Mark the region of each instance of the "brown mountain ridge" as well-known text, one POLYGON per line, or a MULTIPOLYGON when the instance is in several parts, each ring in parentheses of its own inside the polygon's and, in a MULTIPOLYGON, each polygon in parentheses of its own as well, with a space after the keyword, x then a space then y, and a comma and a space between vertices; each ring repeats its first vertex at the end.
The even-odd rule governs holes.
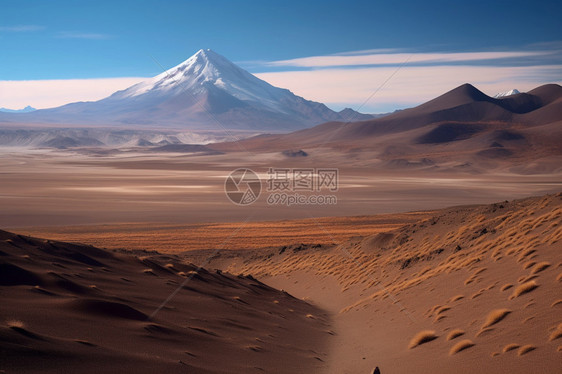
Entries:
POLYGON ((557 158, 562 155, 562 86, 555 84, 546 84, 528 92, 497 99, 489 97, 470 84, 465 84, 417 107, 397 112, 381 118, 351 123, 332 122, 284 135, 263 135, 242 141, 238 144, 226 143, 211 145, 214 149, 224 151, 238 151, 242 148, 253 151, 274 151, 288 148, 301 149, 313 155, 312 149, 328 148, 345 152, 362 153, 359 158, 379 160, 386 164, 391 163, 396 164, 396 160, 416 161, 431 159, 435 163, 455 161, 457 165, 467 164, 500 166, 500 162, 507 159, 510 165, 536 160, 552 167, 552 157, 557 158))

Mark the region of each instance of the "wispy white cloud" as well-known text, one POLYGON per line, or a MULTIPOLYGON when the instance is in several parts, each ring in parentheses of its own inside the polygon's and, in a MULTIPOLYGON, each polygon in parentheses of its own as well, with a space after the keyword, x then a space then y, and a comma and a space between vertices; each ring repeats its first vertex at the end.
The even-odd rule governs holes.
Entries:
POLYGON ((45 29, 45 27, 37 25, 17 25, 13 26, 0 26, 0 32, 26 32, 39 31, 45 29))
POLYGON ((321 56, 316 56, 269 62, 265 65, 277 67, 297 67, 314 68, 364 66, 368 66, 400 64, 406 61, 410 64, 435 64, 472 62, 522 58, 542 56, 548 55, 554 53, 551 51, 510 51, 488 52, 470 52, 448 53, 408 53, 404 52, 392 53, 379 53, 376 49, 376 54, 371 51, 360 51, 354 54, 349 52, 345 54, 321 56))
POLYGON ((85 79, 49 80, 9 81, 0 81, 0 107, 11 108, 18 108, 30 105, 39 109, 54 107, 77 101, 92 101, 101 99, 108 96, 117 91, 124 89, 145 79, 137 77, 121 78, 85 79))
MULTIPOLYGON (((360 109, 364 112, 383 112, 418 105, 465 83, 471 83, 489 95, 515 88, 526 91, 546 83, 555 83, 562 84, 562 65, 511 67, 487 66, 411 66, 405 65, 360 109)), ((335 109, 350 107, 357 109, 366 100, 396 71, 396 67, 363 67, 354 69, 336 68, 296 71, 271 72, 255 74, 260 78, 276 86, 287 88, 296 94, 311 100, 322 102, 335 109)))
POLYGON ((350 55, 348 56, 357 55, 380 54, 389 53, 395 53, 406 52, 406 50, 405 49, 397 48, 381 48, 377 49, 373 49, 354 51, 350 51, 331 54, 334 56, 345 56, 350 55))
MULTIPOLYGON (((340 109, 346 106, 356 109, 380 87, 388 78, 392 77, 361 110, 369 112, 378 112, 413 106, 433 98, 463 83, 471 83, 490 95, 513 88, 525 91, 546 83, 562 83, 562 66, 560 58, 562 54, 562 43, 544 43, 539 45, 528 46, 519 50, 456 52, 414 52, 401 49, 386 49, 366 50, 321 56, 315 56, 268 62, 261 64, 262 72, 256 75, 274 85, 286 88, 305 98, 325 103, 335 109, 340 109)), ((258 64, 253 70, 261 69, 258 64)))
POLYGON ((99 33, 87 33, 81 32, 68 31, 64 32, 59 32, 57 35, 58 38, 71 39, 85 39, 98 40, 107 39, 111 38, 111 35, 107 34, 99 33))

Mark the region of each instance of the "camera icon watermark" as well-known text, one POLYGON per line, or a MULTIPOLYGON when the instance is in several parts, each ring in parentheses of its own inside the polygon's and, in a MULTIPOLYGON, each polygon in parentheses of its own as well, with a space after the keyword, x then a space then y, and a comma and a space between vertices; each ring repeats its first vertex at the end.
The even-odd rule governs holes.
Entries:
MULTIPOLYGON (((339 170, 335 168, 277 168, 269 167, 265 183, 267 196, 265 200, 268 205, 337 205, 337 196, 333 194, 326 194, 326 192, 336 193, 339 188, 339 170)), ((262 191, 262 181, 254 171, 244 168, 239 168, 230 173, 225 182, 225 192, 230 201, 237 205, 249 205, 258 200, 262 191)))
POLYGON ((224 189, 226 194, 230 201, 237 205, 249 205, 255 202, 259 197, 261 193, 261 181, 256 173, 250 169, 244 168, 240 168, 231 172, 225 181, 224 189))

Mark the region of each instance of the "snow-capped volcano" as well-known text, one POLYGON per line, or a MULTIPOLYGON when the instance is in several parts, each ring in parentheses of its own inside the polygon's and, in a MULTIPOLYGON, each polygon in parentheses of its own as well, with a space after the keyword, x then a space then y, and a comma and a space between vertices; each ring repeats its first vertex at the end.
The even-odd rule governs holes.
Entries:
POLYGON ((247 72, 220 55, 209 49, 201 50, 184 62, 154 77, 115 94, 114 97, 134 97, 149 93, 158 93, 162 95, 177 95, 189 90, 195 95, 205 93, 205 88, 211 85, 220 89, 240 100, 247 101, 256 101, 276 109, 283 109, 277 103, 290 91, 275 87, 247 72))
POLYGON ((94 123, 115 124, 169 126, 187 129, 246 129, 271 132, 283 132, 307 127, 329 121, 345 121, 364 120, 367 116, 354 112, 337 113, 320 103, 307 100, 294 94, 286 89, 275 87, 244 70, 212 50, 206 49, 198 52, 182 63, 154 77, 141 82, 97 102, 75 103, 52 109, 42 110, 29 114, 29 118, 50 122, 94 123))
POLYGON ((494 98, 500 98, 514 95, 519 93, 521 92, 516 89, 513 89, 508 91, 497 93, 495 96, 494 94, 494 98))

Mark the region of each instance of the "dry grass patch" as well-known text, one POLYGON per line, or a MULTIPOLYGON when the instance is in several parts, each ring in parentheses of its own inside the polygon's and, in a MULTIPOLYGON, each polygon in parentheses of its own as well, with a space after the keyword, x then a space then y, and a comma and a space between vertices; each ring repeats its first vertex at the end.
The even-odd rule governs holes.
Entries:
POLYGON ((475 345, 472 341, 468 339, 464 339, 456 344, 452 347, 449 353, 451 355, 453 355, 457 353, 467 349, 475 345))
POLYGON ((537 275, 529 275, 527 276, 522 278, 522 281, 521 279, 520 283, 524 283, 532 280, 537 278, 539 276, 537 275))
POLYGON ((436 331, 430 330, 424 330, 422 331, 421 331, 412 338, 409 344, 409 349, 411 349, 434 340, 438 337, 435 332, 436 331))
POLYGON ((487 268, 481 268, 477 270, 473 273, 473 276, 475 276, 487 270, 487 268))
POLYGON ((510 300, 530 292, 536 289, 539 285, 533 280, 522 284, 515 289, 513 293, 509 298, 510 300))
POLYGON ((504 348, 502 350, 503 353, 505 353, 516 349, 520 347, 520 345, 515 343, 511 343, 504 346, 504 348))
POLYGON ((536 274, 546 269, 551 265, 550 263, 545 261, 546 262, 541 262, 535 265, 531 271, 531 274, 536 274))
POLYGON ((465 334, 465 331, 461 329, 454 329, 448 334, 447 339, 449 341, 454 339, 465 334))
POLYGON ((458 296, 454 296, 453 299, 452 297, 450 301, 453 302, 458 301, 464 298, 464 295, 456 295, 458 296))
POLYGON ((478 332, 475 336, 475 337, 479 337, 491 332, 494 331, 494 328, 490 327, 486 328, 484 328, 478 332))
POLYGON ((534 249, 529 249, 525 251, 519 256, 519 257, 517 262, 521 262, 525 260, 526 260, 527 257, 536 252, 536 250, 534 249))
POLYGON ((505 309, 498 309, 491 311, 488 315, 484 324, 481 329, 484 329, 493 325, 503 320, 507 315, 511 313, 511 310, 505 309))
POLYGON ((16 328, 23 329, 25 328, 25 324, 23 321, 19 320, 8 320, 7 322, 6 320, 6 325, 10 328, 16 328))
POLYGON ((536 304, 535 302, 531 301, 529 302, 523 306, 523 309, 526 309, 536 304))
POLYGON ((438 304, 439 305, 436 305, 429 309, 427 312, 429 315, 433 314, 436 310, 442 307, 442 306, 438 304))
POLYGON ((551 335, 550 334, 549 341, 553 341, 562 337, 562 330, 555 330, 551 335))
POLYGON ((521 356, 526 354, 536 349, 538 347, 531 345, 525 345, 521 347, 518 352, 518 356, 521 356))
POLYGON ((562 337, 562 324, 559 324, 551 334, 549 338, 549 341, 553 341, 562 337))
POLYGON ((513 285, 511 284, 506 284, 502 286, 500 290, 503 291, 504 291, 513 287, 513 285))
POLYGON ((474 299, 482 295, 486 289, 482 289, 480 290, 471 296, 471 299, 474 299))

